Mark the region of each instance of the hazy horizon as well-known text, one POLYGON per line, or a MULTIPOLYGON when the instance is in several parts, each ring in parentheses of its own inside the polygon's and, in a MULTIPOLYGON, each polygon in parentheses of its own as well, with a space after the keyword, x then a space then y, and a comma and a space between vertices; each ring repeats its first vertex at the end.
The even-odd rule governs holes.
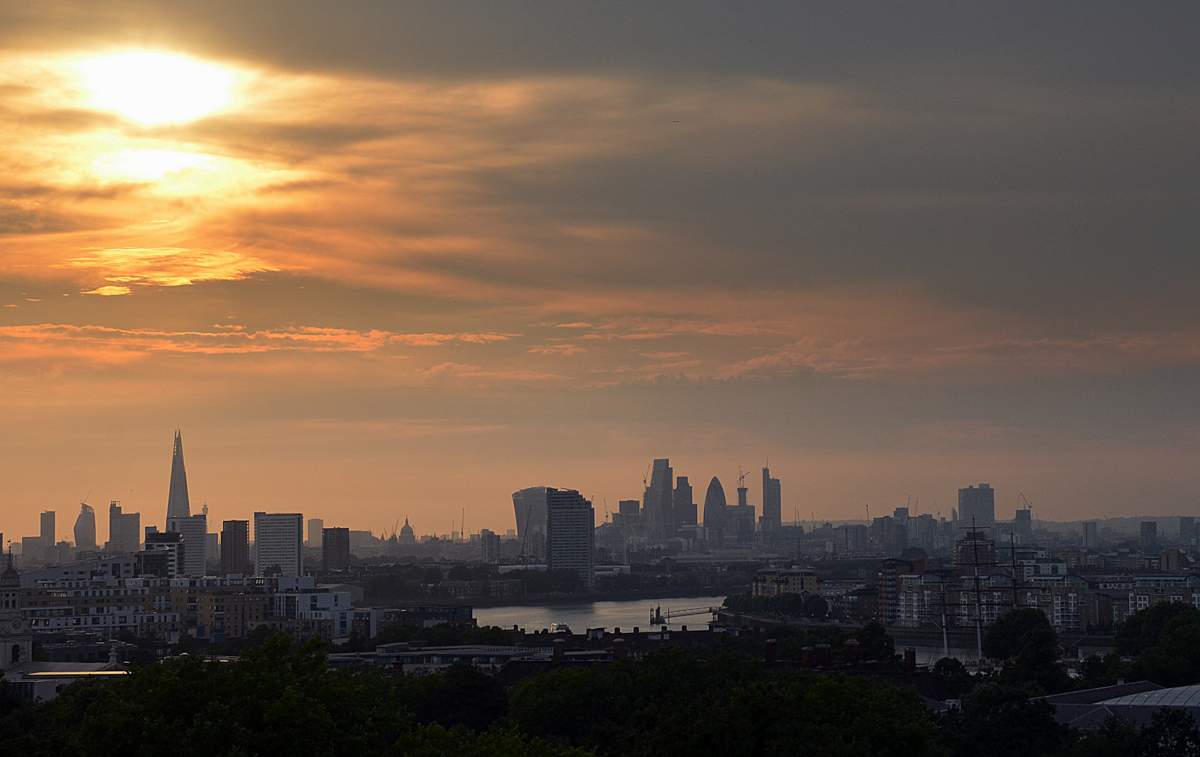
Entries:
POLYGON ((985 481, 997 488, 996 516, 1008 519, 1023 491, 1041 520, 1192 514, 1200 507, 1200 260, 1196 227, 1200 56, 1191 38, 1200 6, 1138 7, 1113 2, 947 5, 661 2, 651 6, 472 2, 0 2, 0 476, 4 538, 36 534, 38 511, 56 509, 62 538, 86 496, 104 538, 109 499, 163 524, 173 430, 182 429, 193 511, 208 503, 213 524, 260 510, 295 512, 377 532, 408 516, 421 533, 446 533, 465 507, 467 530, 512 528, 512 491, 535 484, 575 488, 594 499, 598 520, 621 499, 641 499, 643 472, 653 457, 669 457, 698 493, 715 474, 732 494, 741 465, 756 505, 762 464, 782 479, 783 519, 862 519, 919 498, 921 512, 950 512, 959 487, 985 481))

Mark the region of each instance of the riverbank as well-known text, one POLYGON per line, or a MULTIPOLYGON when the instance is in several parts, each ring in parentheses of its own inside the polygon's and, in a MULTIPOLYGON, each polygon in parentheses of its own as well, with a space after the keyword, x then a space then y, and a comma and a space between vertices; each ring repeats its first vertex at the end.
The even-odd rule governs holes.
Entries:
MULTIPOLYGON (((719 596, 723 600, 726 595, 740 592, 732 590, 722 592, 711 587, 692 591, 681 591, 677 589, 658 591, 627 591, 599 592, 587 594, 569 594, 527 595, 522 598, 482 598, 455 600, 439 598, 435 601, 424 601, 420 604, 454 604, 469 605, 474 608, 553 606, 560 605, 578 605, 582 603, 656 601, 671 599, 686 599, 719 596)), ((740 591, 745 593, 749 588, 745 588, 740 591)))

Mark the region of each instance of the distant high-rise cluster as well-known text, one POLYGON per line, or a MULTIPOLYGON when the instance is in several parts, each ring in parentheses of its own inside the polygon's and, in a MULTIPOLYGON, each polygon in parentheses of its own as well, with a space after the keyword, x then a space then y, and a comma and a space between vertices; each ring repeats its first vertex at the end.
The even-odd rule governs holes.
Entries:
POLYGON ((995 491, 988 483, 981 483, 977 486, 970 486, 960 489, 958 495, 958 518, 967 526, 981 528, 991 528, 995 526, 995 491))

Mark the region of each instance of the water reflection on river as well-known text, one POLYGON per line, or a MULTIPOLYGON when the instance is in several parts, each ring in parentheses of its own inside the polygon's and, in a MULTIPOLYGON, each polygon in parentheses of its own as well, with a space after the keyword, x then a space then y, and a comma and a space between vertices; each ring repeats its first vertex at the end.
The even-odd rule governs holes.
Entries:
MULTIPOLYGON (((624 601, 566 602, 561 604, 475 608, 474 614, 479 626, 497 626, 508 628, 516 625, 531 631, 548 628, 555 623, 568 625, 574 633, 581 633, 588 628, 602 627, 610 630, 616 626, 627 632, 635 626, 648 630, 652 611, 661 606, 664 617, 670 609, 676 611, 688 608, 718 608, 724 600, 723 596, 685 597, 624 601)), ((709 613, 703 613, 671 619, 670 628, 677 629, 684 625, 697 629, 705 629, 712 617, 709 613)))

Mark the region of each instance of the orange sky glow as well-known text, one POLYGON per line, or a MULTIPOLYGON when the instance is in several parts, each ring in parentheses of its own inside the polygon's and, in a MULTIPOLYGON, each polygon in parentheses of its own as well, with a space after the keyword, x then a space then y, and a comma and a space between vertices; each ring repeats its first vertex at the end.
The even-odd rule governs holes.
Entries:
MULTIPOLYGON (((1081 74, 1049 44, 1014 57, 981 49, 949 66, 934 42, 886 45, 884 37, 919 31, 871 27, 866 47, 838 18, 793 19, 813 40, 774 39, 769 18, 698 18, 694 28, 647 19, 635 27, 654 38, 621 54, 628 28, 554 9, 578 34, 559 36, 531 19, 492 29, 435 6, 366 3, 353 14, 320 4, 214 3, 0 4, 0 476, 4 538, 35 533, 37 511, 56 508, 63 539, 79 501, 121 500, 151 525, 164 519, 172 431, 182 429, 194 504, 207 502, 214 522, 259 510, 300 511, 336 524, 379 531, 408 516, 420 532, 447 532, 465 508, 468 530, 512 528, 511 491, 547 483, 593 495, 599 515, 639 493, 649 459, 666 455, 695 484, 769 462, 783 482, 784 518, 855 519, 918 499, 920 511, 948 513, 959 485, 990 480, 1006 518, 1024 491, 1043 518, 1193 513, 1199 504, 1200 264, 1194 254, 1195 151, 1186 149, 1200 116, 1195 79, 1151 81, 1135 92, 1102 66, 1081 74), (752 26, 755 46, 719 31, 729 24, 752 26)), ((1173 50, 1147 30, 1146 49, 1173 50)))

